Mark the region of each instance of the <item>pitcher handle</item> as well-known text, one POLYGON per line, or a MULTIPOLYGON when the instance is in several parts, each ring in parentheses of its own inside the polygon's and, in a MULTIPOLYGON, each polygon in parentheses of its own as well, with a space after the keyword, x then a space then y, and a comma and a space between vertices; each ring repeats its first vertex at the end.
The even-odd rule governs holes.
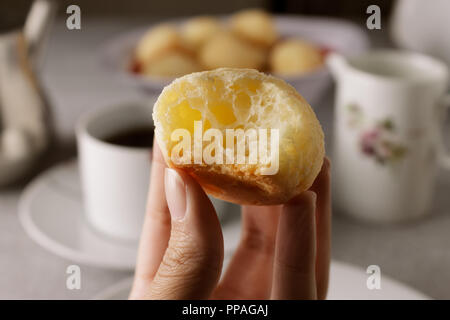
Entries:
POLYGON ((332 74, 336 79, 340 77, 342 75, 348 64, 346 58, 340 54, 333 52, 329 54, 328 53, 326 60, 326 64, 329 68, 332 74))
MULTIPOLYGON (((441 129, 440 136, 440 144, 439 161, 441 165, 444 169, 450 170, 450 152, 448 151, 447 151, 444 137, 444 133, 441 129)), ((449 93, 444 96, 444 97, 442 101, 443 107, 443 111, 444 119, 446 118, 448 111, 450 108, 450 93, 449 93)))

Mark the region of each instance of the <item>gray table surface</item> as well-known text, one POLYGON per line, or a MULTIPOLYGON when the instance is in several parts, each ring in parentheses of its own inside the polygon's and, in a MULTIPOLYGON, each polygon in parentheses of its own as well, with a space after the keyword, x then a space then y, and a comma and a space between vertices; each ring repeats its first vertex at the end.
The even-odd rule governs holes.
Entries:
MULTIPOLYGON (((429 217, 413 223, 391 226, 378 226, 361 223, 334 212, 332 244, 333 248, 332 255, 334 259, 351 263, 365 268, 372 264, 380 265, 382 272, 419 290, 433 298, 450 298, 450 173, 441 172, 438 179, 433 211, 429 217)), ((99 66, 96 54, 102 42, 121 32, 143 24, 143 20, 87 20, 82 21, 82 31, 68 31, 63 20, 54 25, 42 76, 52 102, 57 132, 62 139, 70 144, 73 140, 74 123, 79 115, 90 109, 127 100, 147 97, 142 92, 125 86, 99 66)), ((81 265, 82 275, 82 290, 66 290, 66 267, 75 262, 58 257, 42 248, 31 240, 25 233, 18 220, 17 208, 23 185, 0 190, 0 299, 89 299, 105 288, 131 275, 131 273, 104 269, 81 265)), ((333 114, 333 92, 331 87, 323 100, 314 107, 325 130, 329 151, 333 114)), ((376 45, 385 44, 386 32, 376 31, 370 35, 376 45)))

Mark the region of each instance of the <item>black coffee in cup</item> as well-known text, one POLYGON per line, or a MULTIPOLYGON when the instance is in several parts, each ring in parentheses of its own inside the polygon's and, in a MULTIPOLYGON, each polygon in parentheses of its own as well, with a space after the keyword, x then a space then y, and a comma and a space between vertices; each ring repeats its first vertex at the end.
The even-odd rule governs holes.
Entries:
POLYGON ((120 131, 102 140, 106 142, 113 144, 127 147, 146 148, 151 148, 153 144, 154 127, 150 126, 142 126, 138 127, 132 128, 120 131))

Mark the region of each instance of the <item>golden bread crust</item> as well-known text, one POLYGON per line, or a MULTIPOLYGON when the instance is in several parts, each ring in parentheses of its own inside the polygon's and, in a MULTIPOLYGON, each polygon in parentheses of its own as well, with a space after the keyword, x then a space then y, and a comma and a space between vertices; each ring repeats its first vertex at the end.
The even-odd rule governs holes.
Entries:
POLYGON ((284 203, 293 197, 310 188, 321 168, 325 152, 323 131, 311 107, 294 88, 280 79, 249 69, 222 68, 210 71, 191 74, 178 79, 164 89, 154 106, 153 115, 155 126, 155 135, 168 166, 186 171, 200 183, 207 193, 221 199, 240 204, 255 205, 272 205, 284 203), (175 164, 169 155, 174 143, 169 141, 170 133, 181 124, 174 121, 184 121, 189 115, 188 111, 221 130, 243 126, 259 128, 274 128, 279 130, 279 170, 273 175, 262 175, 266 167, 262 164, 194 164, 175 164), (221 108, 227 108, 222 99, 235 99, 244 89, 235 89, 243 80, 247 81, 246 93, 250 94, 252 103, 246 116, 240 116, 239 104, 235 103, 232 108, 235 119, 225 125, 221 125, 211 112, 218 102, 212 98, 217 93, 221 108), (200 99, 200 104, 189 104, 190 99, 200 99), (254 89, 251 81, 257 81, 254 89), (185 113, 180 118, 179 112, 185 113))

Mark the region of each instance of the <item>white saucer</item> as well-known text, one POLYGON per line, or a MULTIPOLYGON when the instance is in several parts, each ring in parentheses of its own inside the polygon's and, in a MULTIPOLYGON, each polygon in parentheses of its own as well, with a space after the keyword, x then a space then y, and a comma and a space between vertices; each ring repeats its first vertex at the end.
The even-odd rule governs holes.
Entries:
MULTIPOLYGON (((109 237, 98 232, 89 225, 84 217, 82 198, 77 162, 73 160, 56 166, 41 174, 25 188, 19 203, 19 218, 25 230, 30 237, 44 248, 59 256, 78 263, 100 267, 127 270, 134 270, 138 242, 127 242, 109 237)), ((227 209, 225 201, 211 199, 220 218, 227 209)), ((227 247, 236 244, 238 239, 230 239, 231 243, 227 247)))
POLYGON ((110 238, 92 229, 84 219, 82 199, 77 165, 76 161, 70 161, 50 169, 39 176, 26 188, 19 202, 19 217, 24 228, 30 237, 43 247, 57 255, 78 263, 108 268, 123 269, 134 269, 137 247, 137 243, 129 243, 110 238))
MULTIPOLYGON (((421 300, 430 298, 420 292, 386 276, 382 276, 381 285, 381 290, 369 290, 366 286, 366 281, 368 276, 362 268, 345 263, 336 261, 332 261, 331 268, 331 274, 329 291, 327 300, 376 300, 380 299, 393 300, 421 300)), ((123 300, 128 298, 132 283, 133 278, 127 278, 113 285, 96 295, 93 299, 100 300, 123 300)))

